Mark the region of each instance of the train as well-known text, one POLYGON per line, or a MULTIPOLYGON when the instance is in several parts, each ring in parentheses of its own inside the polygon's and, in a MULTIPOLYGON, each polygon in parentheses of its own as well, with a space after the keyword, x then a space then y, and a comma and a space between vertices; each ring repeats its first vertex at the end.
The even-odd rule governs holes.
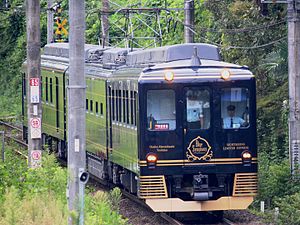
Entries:
MULTIPOLYGON (((211 212, 221 217, 224 210, 246 209, 252 202, 257 192, 257 173, 258 163, 257 159, 256 106, 256 84, 255 77, 248 67, 222 61, 219 48, 213 45, 202 43, 187 43, 148 49, 103 47, 89 44, 85 45, 86 112, 86 141, 87 169, 91 175, 120 187, 133 194, 143 201, 155 212, 175 213, 202 212, 211 212)), ((52 147, 59 157, 67 159, 67 128, 68 102, 67 95, 69 71, 69 43, 52 43, 45 46, 41 58, 41 64, 42 136, 43 143, 52 147)), ((26 63, 24 63, 23 82, 23 118, 24 138, 27 138, 27 105, 28 79, 26 73, 26 63)))

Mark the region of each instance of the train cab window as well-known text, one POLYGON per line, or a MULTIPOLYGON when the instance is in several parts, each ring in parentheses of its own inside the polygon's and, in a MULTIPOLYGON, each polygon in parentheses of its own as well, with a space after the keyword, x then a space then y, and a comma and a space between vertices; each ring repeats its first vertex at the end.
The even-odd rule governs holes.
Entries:
POLYGON ((208 90, 207 89, 189 88, 186 92, 186 117, 187 125, 189 129, 208 129, 210 126, 210 94, 208 90))
POLYGON ((222 89, 221 100, 221 114, 223 123, 222 125, 224 129, 231 129, 248 128, 250 124, 249 117, 249 90, 246 88, 224 88, 226 89, 222 89))
POLYGON ((175 97, 175 92, 172 90, 151 90, 147 92, 147 122, 148 130, 161 131, 175 130, 176 128, 176 120, 175 97))
POLYGON ((86 99, 86 112, 88 112, 88 99, 86 99))

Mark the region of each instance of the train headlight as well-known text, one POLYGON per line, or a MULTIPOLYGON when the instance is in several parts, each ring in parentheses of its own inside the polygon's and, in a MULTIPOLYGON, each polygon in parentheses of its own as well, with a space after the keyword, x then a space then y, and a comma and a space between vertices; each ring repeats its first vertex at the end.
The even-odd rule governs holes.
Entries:
POLYGON ((242 159, 243 163, 251 163, 252 156, 250 152, 248 151, 244 151, 241 156, 242 156, 242 159))
POLYGON ((166 71, 164 75, 164 79, 167 81, 173 81, 174 79, 174 73, 171 71, 166 71))
POLYGON ((223 70, 221 73, 221 78, 225 80, 228 80, 229 79, 231 75, 229 70, 223 70))
POLYGON ((153 153, 148 153, 146 157, 146 161, 147 161, 148 168, 153 169, 157 166, 156 165, 158 159, 157 154, 153 153))

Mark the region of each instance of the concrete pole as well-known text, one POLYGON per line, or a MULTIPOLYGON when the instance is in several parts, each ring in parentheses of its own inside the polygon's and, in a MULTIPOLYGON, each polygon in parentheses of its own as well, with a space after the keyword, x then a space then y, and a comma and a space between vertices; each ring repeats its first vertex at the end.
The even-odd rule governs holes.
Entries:
POLYGON ((33 151, 37 150, 41 150, 42 145, 41 134, 41 121, 42 117, 41 96, 41 87, 40 82, 41 72, 40 65, 41 67, 40 45, 41 47, 40 28, 40 0, 26 0, 26 13, 27 35, 27 74, 28 94, 28 111, 27 109, 28 117, 28 167, 35 167, 32 163, 31 156, 33 151))
POLYGON ((294 175, 299 174, 300 156, 300 93, 300 68, 299 64, 300 60, 300 11, 296 7, 297 5, 295 0, 287 0, 288 4, 288 48, 289 88, 289 104, 290 108, 289 115, 289 135, 290 157, 292 174, 294 175))
MULTIPOLYGON (((68 171, 69 175, 68 180, 68 191, 67 191, 69 211, 77 210, 76 211, 83 222, 83 216, 81 212, 84 212, 80 209, 79 199, 83 196, 79 197, 79 169, 85 170, 86 166, 86 154, 85 149, 86 145, 85 140, 86 140, 85 131, 85 114, 86 84, 84 74, 84 65, 85 23, 85 0, 69 0, 69 16, 70 24, 69 47, 69 75, 68 98, 68 171)), ((68 225, 77 224, 78 221, 72 221, 72 217, 69 217, 68 225)))
POLYGON ((109 19, 108 21, 109 13, 109 1, 107 0, 102 0, 102 11, 101 16, 102 34, 102 47, 109 46, 109 19))
POLYGON ((194 34, 191 30, 191 29, 194 30, 194 0, 184 0, 184 13, 185 17, 184 28, 184 39, 185 43, 193 43, 194 41, 194 34))
POLYGON ((50 9, 50 8, 53 4, 53 0, 48 0, 47 3, 48 8, 47 13, 47 44, 54 42, 53 38, 54 32, 53 28, 54 20, 54 13, 53 9, 50 9))

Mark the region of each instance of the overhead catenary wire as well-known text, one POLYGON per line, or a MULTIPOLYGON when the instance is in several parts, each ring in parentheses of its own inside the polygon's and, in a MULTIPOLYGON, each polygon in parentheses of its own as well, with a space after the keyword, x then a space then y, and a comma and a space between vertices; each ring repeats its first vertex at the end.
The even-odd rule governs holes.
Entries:
MULTIPOLYGON (((232 49, 254 49, 266 47, 277 43, 285 39, 287 40, 287 36, 282 37, 278 39, 264 44, 251 46, 236 46, 224 45, 217 43, 213 42, 202 36, 197 32, 189 27, 188 27, 192 32, 200 38, 211 44, 215 45, 221 48, 232 49)), ((183 26, 186 26, 183 21, 179 20, 176 20, 181 23, 182 23, 183 26)))
MULTIPOLYGON (((125 13, 136 14, 134 17, 136 19, 148 27, 149 26, 150 30, 156 34, 156 35, 160 36, 163 34, 159 31, 156 31, 140 18, 139 17, 136 12, 143 15, 152 16, 151 14, 147 14, 144 12, 151 12, 151 10, 157 14, 160 11, 183 11, 183 8, 150 8, 143 7, 137 8, 127 8, 130 7, 136 7, 141 4, 129 5, 124 7, 117 3, 111 0, 109 0, 110 3, 118 7, 120 9, 108 11, 115 14, 120 13, 124 14, 125 13)), ((197 26, 197 30, 214 33, 226 33, 233 34, 247 32, 252 32, 265 29, 272 28, 279 25, 286 24, 286 17, 278 21, 270 23, 269 22, 253 26, 238 28, 212 28, 200 26, 197 26)), ((228 49, 253 49, 265 47, 276 43, 282 41, 287 37, 283 37, 273 41, 261 45, 247 46, 227 46, 217 43, 213 42, 202 36, 194 30, 192 30, 193 33, 206 42, 216 45, 220 47, 224 47, 228 49)), ((104 13, 99 9, 92 9, 87 11, 87 16, 94 13, 104 13)), ((179 18, 178 12, 175 17, 172 17, 173 20, 178 22, 185 26, 187 26, 179 18)), ((19 6, 15 8, 4 9, 8 12, 7 10, 22 11, 25 9, 19 6)), ((113 24, 119 29, 126 35, 126 31, 115 23, 113 24)), ((130 37, 125 37, 128 39, 141 39, 141 37, 135 37, 131 35, 130 37)), ((6 21, 6 19, 2 19, 0 22, 6 21)), ((189 26, 188 29, 192 29, 189 26)), ((145 36, 144 39, 148 39, 145 36)))

